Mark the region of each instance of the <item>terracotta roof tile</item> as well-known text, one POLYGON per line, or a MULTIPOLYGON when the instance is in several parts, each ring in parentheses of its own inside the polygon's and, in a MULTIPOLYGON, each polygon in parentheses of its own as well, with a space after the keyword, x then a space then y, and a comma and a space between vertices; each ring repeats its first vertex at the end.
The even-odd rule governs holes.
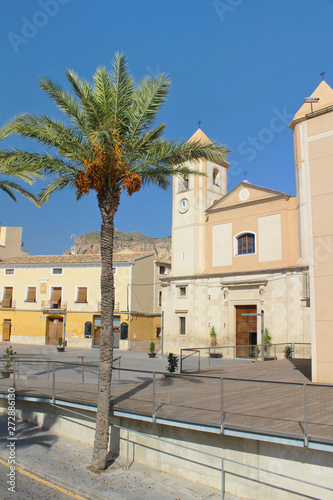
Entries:
MULTIPOLYGON (((101 263, 101 254, 68 254, 66 255, 44 255, 26 256, 10 258, 0 261, 0 266, 2 267, 10 265, 41 265, 43 264, 51 266, 55 264, 78 264, 97 263, 101 263)), ((133 261, 134 258, 140 256, 136 253, 135 257, 133 254, 125 254, 117 255, 117 252, 113 257, 113 262, 126 262, 133 261)))

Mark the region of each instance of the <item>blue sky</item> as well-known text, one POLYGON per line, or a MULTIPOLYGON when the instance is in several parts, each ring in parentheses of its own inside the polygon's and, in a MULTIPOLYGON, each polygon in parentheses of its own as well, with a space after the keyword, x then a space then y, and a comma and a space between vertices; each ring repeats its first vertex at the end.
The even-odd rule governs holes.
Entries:
MULTIPOLYGON (((260 0, 167 0, 163 2, 154 0, 28 0, 17 0, 3 4, 0 21, 1 53, 0 124, 21 112, 41 113, 60 118, 60 114, 50 100, 38 87, 38 76, 48 76, 65 85, 64 71, 70 68, 89 81, 98 65, 109 67, 116 51, 123 51, 127 56, 133 76, 138 81, 144 74, 168 73, 172 82, 170 96, 159 118, 167 124, 166 138, 187 139, 195 132, 199 120, 204 131, 209 137, 229 146, 232 150, 228 181, 229 191, 244 179, 242 172, 246 169, 249 182, 295 195, 295 189, 292 133, 287 124, 303 103, 303 98, 311 94, 321 81, 320 71, 326 71, 325 80, 333 86, 332 41, 333 0, 303 0, 264 2, 260 0)), ((4 194, 0 194, 0 220, 3 226, 22 226, 25 248, 32 254, 59 254, 71 245, 70 235, 100 230, 100 215, 94 193, 76 202, 73 190, 57 194, 41 209, 20 197, 15 204, 4 194)), ((131 196, 123 195, 115 223, 117 228, 124 231, 138 231, 154 237, 163 237, 171 235, 171 189, 165 192, 149 187, 131 196)), ((11 138, 1 145, 8 147, 20 145, 31 149, 34 145, 11 138)))

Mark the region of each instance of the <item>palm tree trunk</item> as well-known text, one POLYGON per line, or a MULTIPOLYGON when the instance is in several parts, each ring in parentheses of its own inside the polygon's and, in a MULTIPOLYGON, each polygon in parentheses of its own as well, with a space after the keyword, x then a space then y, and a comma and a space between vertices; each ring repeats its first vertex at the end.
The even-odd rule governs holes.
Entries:
POLYGON ((114 218, 116 212, 119 204, 119 198, 107 190, 98 194, 98 200, 102 218, 101 231, 101 258, 102 262, 101 279, 101 335, 100 352, 99 375, 99 388, 97 410, 96 427, 91 470, 96 472, 105 469, 107 464, 107 456, 109 448, 109 427, 112 371, 113 349, 114 340, 113 329, 113 315, 114 285, 113 262, 114 218))

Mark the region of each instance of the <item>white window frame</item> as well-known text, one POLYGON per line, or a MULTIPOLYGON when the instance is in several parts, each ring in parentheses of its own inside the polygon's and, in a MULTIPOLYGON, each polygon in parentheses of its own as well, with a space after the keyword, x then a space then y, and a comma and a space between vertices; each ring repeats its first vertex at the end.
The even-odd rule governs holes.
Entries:
POLYGON ((257 236, 255 232, 249 230, 245 230, 240 232, 234 236, 234 256, 237 257, 243 257, 255 255, 257 254, 257 236), (256 251, 252 253, 238 254, 238 238, 243 235, 245 235, 246 234, 250 234, 254 235, 255 250, 256 251))
POLYGON ((186 284, 178 284, 180 285, 176 285, 178 289, 178 297, 181 298, 186 298, 188 295, 188 285, 186 284), (181 289, 185 289, 185 294, 181 294, 181 289))
POLYGON ((89 298, 89 286, 85 285, 76 285, 75 290, 75 304, 88 304, 89 298), (86 288, 87 290, 87 301, 85 302, 77 302, 78 294, 78 289, 80 288, 86 288))
POLYGON ((4 271, 4 276, 14 276, 15 274, 15 268, 5 268, 4 271), (7 274, 6 271, 9 270, 13 270, 13 273, 7 274))
POLYGON ((63 271, 63 267, 54 267, 53 269, 52 267, 52 271, 51 274, 56 276, 60 276, 64 274, 63 271), (57 269, 61 269, 61 273, 55 273, 54 270, 57 269))
POLYGON ((25 299, 25 303, 36 304, 37 302, 37 286, 35 285, 28 285, 26 286, 25 299), (30 302, 27 302, 28 290, 28 288, 35 288, 36 291, 35 296, 35 300, 34 302, 28 301, 30 302))
POLYGON ((12 299, 11 299, 13 302, 14 298, 14 287, 13 285, 7 286, 9 285, 3 285, 2 294, 2 298, 1 300, 5 299, 4 298, 4 292, 6 288, 12 288, 12 299))

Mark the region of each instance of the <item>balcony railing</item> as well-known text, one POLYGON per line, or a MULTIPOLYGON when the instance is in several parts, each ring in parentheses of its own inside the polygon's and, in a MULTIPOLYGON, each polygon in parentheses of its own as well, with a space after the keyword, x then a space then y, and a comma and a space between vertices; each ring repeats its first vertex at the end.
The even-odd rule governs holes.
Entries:
POLYGON ((14 300, 10 300, 10 302, 6 301, 5 304, 2 302, 0 302, 0 307, 4 309, 15 309, 16 307, 16 301, 14 300))
POLYGON ((55 304, 51 304, 50 301, 42 301, 41 304, 41 309, 44 310, 67 310, 67 302, 61 301, 55 304))

